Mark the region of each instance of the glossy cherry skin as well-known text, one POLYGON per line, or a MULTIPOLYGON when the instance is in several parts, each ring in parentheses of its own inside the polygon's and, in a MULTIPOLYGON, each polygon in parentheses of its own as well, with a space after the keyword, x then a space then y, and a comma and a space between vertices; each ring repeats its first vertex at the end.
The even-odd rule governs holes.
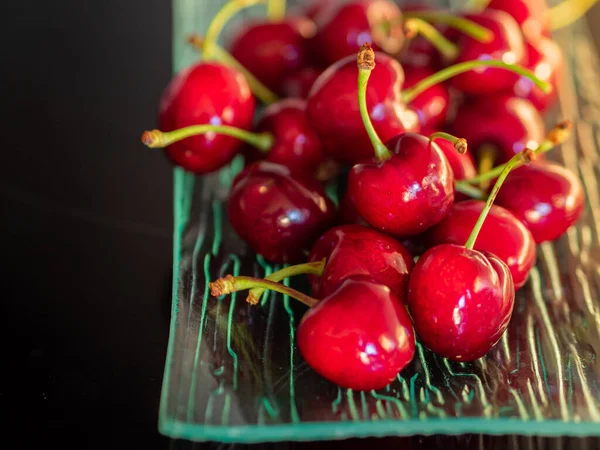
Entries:
POLYGON ((452 133, 468 140, 470 152, 477 153, 482 145, 489 144, 493 146, 497 153, 497 162, 505 162, 526 148, 535 149, 545 136, 544 123, 537 109, 527 100, 507 95, 497 95, 474 98, 462 104, 458 109, 454 120, 451 126, 452 133))
POLYGON ((528 78, 520 77, 513 87, 511 91, 513 95, 527 99, 542 113, 552 107, 557 102, 557 85, 563 68, 564 60, 560 46, 554 41, 550 39, 544 38, 534 44, 529 42, 526 45, 526 57, 522 65, 532 71, 539 78, 549 83, 553 89, 548 94, 536 86, 528 78))
POLYGON ((491 0, 486 8, 504 11, 513 17, 519 26, 527 41, 532 42, 536 42, 544 36, 549 36, 549 18, 547 8, 546 0, 491 0))
POLYGON ((267 107, 256 127, 258 132, 270 132, 274 137, 274 145, 266 154, 249 145, 244 147, 244 154, 248 162, 263 159, 289 167, 293 170, 314 174, 317 166, 323 161, 324 157, 320 140, 313 130, 306 117, 306 101, 299 99, 283 99, 267 107))
MULTIPOLYGON (((310 122, 322 141, 326 153, 339 162, 354 164, 372 156, 374 152, 360 115, 358 100, 358 72, 355 54, 339 61, 324 71, 316 81, 309 94, 307 112, 310 122)), ((376 68, 372 71, 367 88, 366 100, 370 116, 378 135, 384 142, 405 131, 419 131, 419 124, 417 114, 402 103, 401 91, 405 75, 400 64, 390 57, 382 53, 376 53, 376 68)))
MULTIPOLYGON (((536 260, 536 249, 535 242, 531 233, 511 212, 499 206, 493 205, 487 217, 475 243, 475 249, 493 254, 505 263, 509 269, 516 289, 520 288, 526 283, 530 271, 536 260)), ((476 200, 468 200, 454 204, 448 215, 439 223, 426 232, 426 239, 429 245, 433 246, 445 243, 464 245, 467 241, 485 205, 485 202, 476 200)))
MULTIPOLYGON (((488 59, 501 60, 507 63, 516 64, 521 64, 525 56, 525 46, 519 26, 512 17, 503 11, 486 10, 480 14, 470 14, 465 17, 489 29, 493 34, 493 39, 487 43, 480 42, 464 34, 459 35, 457 43, 460 49, 459 57, 452 63, 458 63, 480 59, 488 59)), ((484 68, 486 69, 471 70, 450 79, 450 84, 460 91, 470 94, 492 94, 499 91, 505 91, 513 86, 519 76, 509 71, 498 68, 484 68)))
MULTIPOLYGON (((235 69, 213 62, 202 62, 181 71, 171 80, 162 95, 159 108, 159 126, 162 131, 170 131, 184 127, 200 124, 227 125, 245 129, 251 128, 255 106, 255 102, 248 84, 243 75, 235 69)), ((199 174, 211 172, 220 168, 229 162, 236 154, 241 145, 239 140, 220 134, 208 133, 203 135, 190 137, 170 145, 164 150, 167 157, 175 164, 191 172, 199 174)))
POLYGON ((283 80, 280 91, 283 96, 290 98, 299 98, 306 99, 308 96, 313 84, 322 72, 319 68, 308 66, 286 76, 283 80))
POLYGON ((414 330, 409 316, 399 298, 387 287, 368 280, 358 280, 348 279, 329 295, 307 311, 298 326, 297 339, 299 350, 306 361, 314 370, 325 378, 343 388, 359 390, 369 390, 383 388, 395 379, 397 375, 413 359, 415 347, 414 330))
POLYGON ((351 0, 347 2, 336 3, 333 7, 325 8, 314 18, 317 25, 317 34, 314 39, 313 50, 320 57, 323 64, 328 66, 350 55, 355 56, 364 43, 370 43, 376 51, 382 49, 391 54, 395 54, 401 50, 404 37, 401 12, 398 6, 390 0, 351 0), (377 26, 388 21, 393 25, 387 27, 377 26))
MULTIPOLYGON (((446 85, 442 84, 437 84, 426 90, 413 99, 408 106, 418 114, 421 129, 436 129, 441 127, 446 121, 450 104, 450 94, 446 85)), ((404 88, 410 88, 422 80, 434 74, 436 71, 430 68, 404 64, 403 66, 405 77, 404 88)))
POLYGON ((388 160, 381 162, 370 161, 352 166, 348 176, 348 192, 359 215, 373 227, 387 233, 403 237, 416 235, 439 222, 449 211, 454 200, 454 175, 446 158, 437 144, 431 143, 427 137, 414 133, 407 133, 391 139, 386 145, 394 155, 388 160))
POLYGON ((513 170, 502 186, 496 199, 496 203, 511 211, 518 218, 522 221, 531 232, 536 243, 555 240, 567 231, 580 217, 585 207, 585 196, 583 186, 576 174, 564 167, 556 163, 545 161, 537 161, 513 170))
POLYGON ((344 281, 349 278, 366 278, 388 287, 401 300, 405 302, 410 272, 414 265, 413 257, 410 253, 400 242, 389 236, 373 229, 359 225, 341 225, 328 230, 313 246, 310 253, 309 261, 319 261, 326 257, 326 265, 321 277, 311 277, 312 294, 317 298, 322 298, 328 296, 344 281))
POLYGON ((247 25, 236 35, 230 46, 230 53, 247 69, 258 79, 268 87, 277 93, 282 94, 282 81, 308 64, 310 51, 307 40, 312 37, 316 31, 314 23, 306 18, 298 17, 294 18, 288 17, 284 22, 254 22, 247 25))
POLYGON ((255 252, 272 262, 281 263, 304 261, 310 248, 319 236, 331 225, 335 218, 335 206, 326 195, 321 184, 313 178, 304 174, 291 172, 289 168, 275 163, 260 161, 244 169, 235 179, 227 203, 227 210, 230 223, 239 236, 243 238, 255 252))
POLYGON ((422 255, 413 270, 409 284, 408 299, 408 306, 417 333, 422 343, 435 353, 450 359, 460 361, 472 361, 485 355, 501 337, 510 321, 514 304, 514 285, 508 268, 502 261, 492 254, 469 249, 455 244, 442 244, 432 248, 422 255))

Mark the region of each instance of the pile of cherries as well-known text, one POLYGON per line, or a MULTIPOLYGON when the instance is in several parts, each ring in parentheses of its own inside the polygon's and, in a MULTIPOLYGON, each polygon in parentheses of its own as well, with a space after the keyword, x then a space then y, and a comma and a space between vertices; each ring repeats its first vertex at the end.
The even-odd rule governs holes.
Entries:
POLYGON ((584 208, 584 190, 578 177, 566 168, 545 159, 544 154, 569 137, 570 121, 561 122, 546 133, 543 115, 554 107, 563 62, 560 49, 549 35, 554 12, 541 0, 496 0, 474 3, 470 11, 449 11, 414 5, 399 6, 391 0, 318 1, 287 11, 283 0, 230 0, 214 18, 204 37, 192 36, 189 41, 202 51, 202 61, 175 74, 160 101, 160 130, 146 131, 141 138, 148 147, 163 148, 173 164, 200 175, 219 170, 241 153, 246 164, 232 184, 227 203, 228 221, 254 252, 285 267, 263 279, 228 276, 209 284, 214 297, 249 288, 248 302, 255 304, 266 289, 285 293, 309 306, 298 327, 297 340, 300 352, 313 370, 342 387, 362 390, 379 389, 389 384, 414 356, 416 336, 430 350, 455 361, 471 361, 486 355, 501 337, 511 318, 516 290, 524 285, 536 260, 536 244, 557 239, 578 220, 584 208), (224 47, 217 42, 223 27, 240 9, 266 3, 269 17, 246 23, 224 47), (290 288, 280 281, 299 274, 309 275, 312 297, 290 288), (326 193, 326 186, 336 186, 337 196, 326 193), (257 102, 265 106, 256 114, 257 102))

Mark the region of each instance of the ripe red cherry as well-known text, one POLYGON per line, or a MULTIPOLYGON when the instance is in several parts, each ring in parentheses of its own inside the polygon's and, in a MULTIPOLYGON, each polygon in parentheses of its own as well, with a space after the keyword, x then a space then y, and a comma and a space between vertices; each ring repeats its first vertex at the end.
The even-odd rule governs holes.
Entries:
POLYGON ((335 207, 325 194, 322 185, 313 178, 305 174, 293 173, 285 166, 264 161, 260 161, 244 169, 235 179, 227 203, 227 210, 230 223, 239 236, 243 238, 254 251, 268 260, 280 263, 305 261, 309 249, 320 235, 328 228, 335 218, 335 207))
POLYGON ((450 244, 442 244, 432 248, 420 257, 411 275, 408 294, 408 305, 415 329, 422 343, 434 352, 444 357, 459 361, 472 361, 485 355, 500 338, 508 325, 514 305, 514 287, 508 267, 493 254, 470 249, 460 245, 450 244))
POLYGON ((322 163, 324 158, 321 143, 319 139, 308 122, 306 115, 306 101, 299 99, 284 99, 267 107, 257 125, 257 131, 271 133, 275 139, 272 147, 266 154, 252 146, 248 145, 244 146, 244 153, 248 162, 263 159, 286 166, 293 170, 314 174, 318 165, 322 163))
POLYGON ((359 390, 369 390, 383 388, 395 379, 397 375, 413 359, 415 346, 414 333, 411 321, 399 298, 385 286, 368 281, 348 279, 333 292, 307 311, 298 326, 297 339, 299 349, 306 362, 319 374, 341 387, 359 390))
MULTIPOLYGON (((310 122, 322 141, 325 152, 338 161, 353 164, 373 155, 373 149, 360 115, 358 101, 356 56, 348 56, 330 67, 318 77, 309 94, 307 112, 310 122)), ((377 133, 384 142, 405 131, 418 131, 419 127, 417 114, 402 103, 401 90, 404 79, 404 73, 400 64, 389 56, 382 53, 377 53, 377 66, 372 73, 366 96, 370 116, 377 133)))
MULTIPOLYGON (((471 14, 464 16, 493 32, 493 39, 489 42, 485 43, 478 41, 467 35, 461 34, 457 41, 460 51, 458 58, 453 63, 457 63, 480 59, 490 59, 499 60, 512 64, 521 64, 525 56, 525 48, 523 38, 518 25, 512 17, 503 11, 486 10, 480 14, 471 14)), ((485 68, 466 72, 451 79, 450 84, 460 91, 470 94, 490 94, 500 91, 505 91, 513 86, 519 77, 515 74, 498 68, 485 68)))
MULTIPOLYGON (((516 289, 522 287, 527 280, 530 271, 536 260, 536 249, 533 237, 528 229, 509 211, 499 206, 493 205, 479 234, 474 249, 482 251, 492 253, 508 266, 516 289)), ((468 240, 470 232, 474 227, 485 205, 485 201, 469 200, 454 204, 448 215, 439 223, 426 232, 426 239, 430 246, 446 243, 451 244, 463 244, 468 240)))
POLYGON ((309 261, 314 262, 326 258, 326 264, 321 277, 311 276, 312 295, 318 298, 323 298, 331 294, 341 283, 350 278, 365 278, 386 286, 404 303, 406 299, 406 293, 410 272, 414 265, 413 257, 410 253, 400 242, 389 236, 370 228, 358 225, 342 225, 329 230, 315 243, 310 252, 309 261))
MULTIPOLYGON (((418 115, 420 124, 422 130, 437 130, 445 123, 450 104, 450 94, 446 85, 440 82, 426 90, 414 98, 409 105, 418 115)), ((403 67, 405 76, 404 87, 409 88, 413 86, 418 82, 434 74, 434 70, 428 67, 422 67, 403 63, 403 67)))
POLYGON ((313 36, 316 31, 314 23, 308 19, 300 17, 292 18, 288 17, 284 22, 256 22, 246 25, 236 36, 230 46, 230 53, 259 80, 268 87, 279 94, 283 94, 282 82, 289 76, 306 66, 309 60, 308 39, 313 36))
MULTIPOLYGON (((161 98, 159 112, 159 123, 162 130, 167 131, 198 124, 228 125, 248 130, 252 124, 255 102, 250 89, 243 75, 235 69, 213 62, 203 62, 180 71, 170 82, 161 98)), ((202 174, 216 170, 228 163, 235 155, 241 144, 240 140, 220 134, 210 133, 205 135, 190 137, 168 146, 165 150, 167 157, 175 164, 191 172, 202 174)))
POLYGON ((529 101, 507 95, 495 95, 476 98, 466 102, 459 107, 451 127, 453 134, 463 137, 468 141, 470 150, 476 153, 485 145, 493 147, 496 153, 496 162, 505 162, 525 148, 535 149, 543 139, 545 134, 543 121, 538 111, 529 101))
POLYGON ((549 36, 549 18, 547 8, 546 0, 491 0, 488 5, 487 8, 506 12, 514 18, 522 31, 527 41, 532 42, 536 42, 544 36, 549 36))
POLYGON ((313 84, 322 72, 322 70, 314 67, 309 66, 301 69, 285 77, 283 80, 281 88, 281 94, 286 97, 293 98, 299 98, 306 99, 308 96, 313 84))
POLYGON ((424 136, 412 132, 395 137, 386 144, 392 155, 389 159, 382 161, 374 160, 353 166, 348 174, 348 191, 359 215, 370 225, 387 233, 399 236, 410 236, 419 234, 440 221, 451 208, 454 198, 454 176, 447 160, 439 146, 424 136))
POLYGON ((555 240, 567 231, 579 218, 583 212, 585 200, 584 190, 581 182, 573 172, 562 166, 553 162, 539 161, 514 170, 504 183, 497 197, 497 203, 510 211, 525 224, 532 234, 536 243, 555 240))
POLYGON ((317 25, 317 34, 314 39, 314 48, 318 49, 318 53, 324 65, 328 66, 350 55, 355 55, 364 43, 371 43, 376 50, 382 49, 391 54, 397 54, 402 47, 404 36, 401 11, 396 4, 388 0, 350 0, 352 1, 337 4, 332 7, 325 8, 314 18, 317 25))
POLYGON ((513 87, 512 92, 515 96, 524 98, 530 101, 539 111, 544 112, 554 105, 557 99, 557 85, 564 62, 561 48, 557 43, 550 39, 542 39, 535 43, 528 42, 526 45, 527 51, 523 66, 535 73, 539 78, 550 83, 553 89, 548 93, 544 92, 536 86, 527 77, 520 77, 513 87))

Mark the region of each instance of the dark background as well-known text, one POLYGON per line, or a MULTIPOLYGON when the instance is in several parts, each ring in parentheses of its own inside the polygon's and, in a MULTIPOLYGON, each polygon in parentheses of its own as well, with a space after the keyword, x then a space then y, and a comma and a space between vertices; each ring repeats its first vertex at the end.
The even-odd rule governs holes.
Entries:
MULTIPOLYGON (((157 433, 158 405, 167 343, 171 279, 172 169, 159 151, 146 150, 139 142, 140 131, 155 126, 157 101, 171 74, 171 13, 169 0, 4 1, 1 30, 3 79, 0 86, 3 123, 0 173, 2 309, 0 381, 1 447, 7 442, 19 449, 56 442, 67 448, 165 448, 185 445, 168 441, 157 433)), ((392 441, 392 448, 407 448, 406 443, 449 445, 442 440, 392 441)), ((597 7, 589 16, 597 24, 600 20, 600 12, 597 7)), ((469 445, 478 439, 466 438, 469 445)))

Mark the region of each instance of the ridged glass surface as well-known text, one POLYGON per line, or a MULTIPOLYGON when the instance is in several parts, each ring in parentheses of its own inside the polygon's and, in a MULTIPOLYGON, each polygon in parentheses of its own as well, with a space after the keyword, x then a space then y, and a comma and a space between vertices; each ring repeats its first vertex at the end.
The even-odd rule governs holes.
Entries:
MULTIPOLYGON (((265 275, 276 269, 255 256, 234 233, 223 210, 228 188, 239 162, 215 175, 195 178, 175 169, 175 230, 172 322, 160 411, 160 431, 166 435, 190 439, 235 442, 253 442, 440 433, 451 434, 468 433, 542 435, 600 435, 600 362, 596 356, 600 348, 600 208, 599 169, 600 72, 595 49, 582 22, 555 35, 565 54, 568 68, 560 88, 560 108, 549 122, 568 117, 576 124, 572 138, 550 156, 578 174, 582 178, 587 198, 586 210, 580 222, 558 241, 538 246, 538 262, 526 286, 518 293, 511 324, 500 342, 487 356, 473 363, 454 363, 437 356, 419 345, 413 362, 385 389, 363 393, 339 388, 314 373, 303 360, 295 345, 295 329, 305 307, 280 295, 272 295, 257 306, 246 305, 243 294, 214 299, 208 295, 208 282, 227 273, 265 275)), ((176 71, 194 61, 197 55, 185 46, 185 37, 190 31, 202 32, 222 1, 174 0, 176 71)))

